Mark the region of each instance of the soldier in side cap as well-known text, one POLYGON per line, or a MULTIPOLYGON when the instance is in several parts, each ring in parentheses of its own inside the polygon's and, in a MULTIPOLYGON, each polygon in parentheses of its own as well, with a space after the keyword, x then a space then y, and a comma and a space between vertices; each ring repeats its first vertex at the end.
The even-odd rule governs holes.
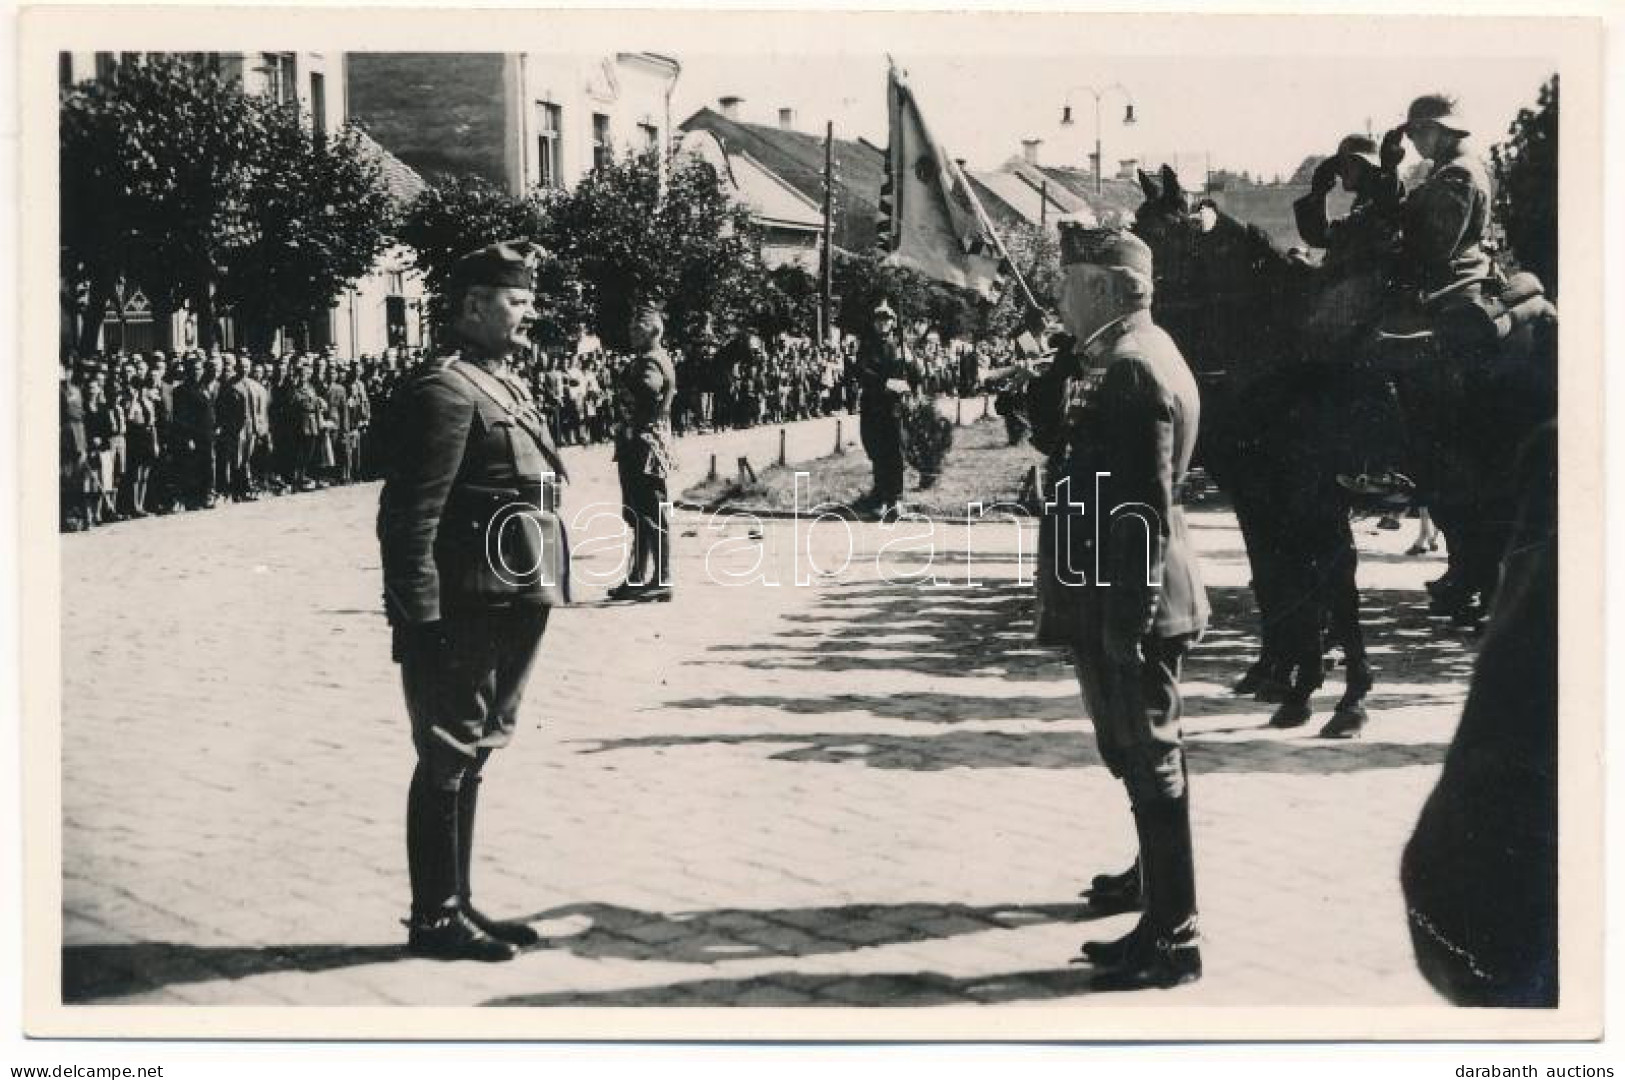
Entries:
POLYGON ((636 355, 622 375, 617 404, 621 412, 615 436, 615 455, 622 494, 623 518, 632 534, 626 580, 608 593, 612 599, 659 602, 670 601, 673 595, 670 567, 670 513, 667 479, 676 466, 672 447, 671 410, 676 391, 675 369, 662 344, 665 320, 660 305, 651 299, 636 304, 629 325, 629 341, 636 355))
POLYGON ((1181 732, 1180 669, 1185 652, 1204 630, 1210 612, 1195 553, 1188 542, 1180 500, 1199 426, 1197 385, 1175 343, 1151 321, 1152 264, 1150 248, 1127 230, 1063 224, 1060 315, 1073 344, 1031 386, 1035 444, 1049 456, 1049 490, 1040 559, 1039 641, 1068 649, 1105 765, 1125 784, 1136 823, 1145 911, 1134 929, 1121 940, 1086 943, 1084 957, 1103 969, 1094 985, 1103 990, 1169 987, 1201 975, 1187 778, 1181 732))
POLYGON ((901 502, 905 475, 902 422, 902 399, 918 381, 918 372, 904 342, 895 312, 887 302, 882 301, 874 308, 871 329, 860 340, 857 358, 857 375, 861 390, 859 408, 861 442, 872 463, 873 485, 868 501, 881 513, 895 510, 901 502))
POLYGON ((568 557, 556 507, 556 480, 565 479, 565 468, 524 383, 509 368, 509 356, 528 347, 528 330, 535 319, 533 271, 541 251, 532 244, 493 244, 466 255, 456 266, 450 291, 452 327, 462 352, 440 364, 424 365, 390 400, 393 466, 382 491, 378 522, 385 595, 417 756, 408 796, 407 842, 412 901, 407 946, 417 954, 449 959, 507 960, 539 938, 529 925, 490 918, 473 905, 469 877, 476 805, 483 766, 492 751, 508 744, 551 606, 566 600, 568 557))

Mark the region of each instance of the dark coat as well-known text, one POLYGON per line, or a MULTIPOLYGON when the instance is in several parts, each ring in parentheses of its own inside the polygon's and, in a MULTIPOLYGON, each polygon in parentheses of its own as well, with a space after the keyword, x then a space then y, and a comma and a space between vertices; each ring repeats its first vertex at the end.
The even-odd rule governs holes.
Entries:
POLYGON ((545 475, 565 476, 564 468, 530 396, 516 379, 506 384, 468 362, 457 360, 427 368, 397 389, 389 404, 394 463, 381 494, 378 522, 387 615, 395 626, 433 623, 449 613, 554 603, 565 588, 568 557, 561 525, 550 514, 540 553, 534 546, 539 529, 523 522, 496 528, 512 506, 552 509, 543 490, 545 475), (488 536, 500 538, 502 560, 488 550, 488 536))
POLYGON ((1050 513, 1045 522, 1050 551, 1064 558, 1041 557, 1040 580, 1049 583, 1040 596, 1058 608, 1044 613, 1051 632, 1066 640, 1081 618, 1111 635, 1172 637, 1201 633, 1210 611, 1195 552, 1191 549, 1180 497, 1199 429, 1200 403, 1196 383, 1174 341, 1141 310, 1107 328, 1082 352, 1082 365, 1072 378, 1062 368, 1034 387, 1035 441, 1052 456, 1051 481, 1069 483, 1068 501, 1085 507, 1079 514, 1050 513))

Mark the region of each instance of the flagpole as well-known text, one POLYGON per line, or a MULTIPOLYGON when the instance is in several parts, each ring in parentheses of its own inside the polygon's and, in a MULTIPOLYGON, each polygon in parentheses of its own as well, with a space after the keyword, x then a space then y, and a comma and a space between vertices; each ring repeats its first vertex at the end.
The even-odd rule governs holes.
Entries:
POLYGON ((1044 308, 1038 303, 1019 268, 1010 256, 1001 236, 983 207, 967 177, 965 187, 977 215, 1000 257, 1001 269, 1006 270, 1014 279, 1026 304, 1028 312, 1042 317, 1046 315, 1044 308))

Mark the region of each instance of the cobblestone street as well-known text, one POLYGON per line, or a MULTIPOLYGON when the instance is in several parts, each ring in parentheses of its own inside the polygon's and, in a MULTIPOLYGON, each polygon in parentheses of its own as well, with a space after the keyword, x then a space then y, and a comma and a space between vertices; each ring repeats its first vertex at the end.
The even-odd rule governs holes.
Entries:
MULTIPOLYGON (((1059 655, 1030 645, 1030 588, 1018 579, 1023 533, 1013 524, 952 525, 905 547, 916 527, 760 522, 676 514, 675 603, 606 607, 617 552, 586 538, 611 535, 615 474, 606 448, 570 451, 569 511, 601 502, 604 518, 577 524, 578 605, 553 614, 515 743, 488 768, 473 883, 483 909, 534 918, 546 942, 508 965, 438 964, 405 955, 404 799, 413 757, 379 596, 375 484, 336 489, 64 536, 63 907, 65 1001, 96 1004, 385 1005, 745 1005, 1126 1004, 1123 996, 1091 996, 1089 966, 1069 964, 1082 939, 1126 933, 1131 916, 1091 921, 1077 896, 1092 874, 1128 865, 1134 836, 1124 794, 1098 760, 1070 670, 1059 655), (738 583, 755 563, 775 585, 738 583)), ((1199 506, 1191 513, 1217 620, 1187 669, 1187 710, 1206 980, 1135 1005, 1437 1005, 1413 964, 1397 877, 1399 854, 1452 735, 1473 661, 1470 640, 1427 616, 1422 585, 1443 563, 1401 555, 1412 535, 1358 524, 1363 596, 1379 676, 1365 739, 1341 744, 1314 738, 1342 685, 1331 675, 1309 726, 1286 733, 1265 727, 1270 708, 1228 693, 1256 645, 1240 537, 1228 512, 1199 506)), ((777 428, 683 440, 683 486, 746 453, 759 467, 778 453, 777 428)), ((791 430, 792 460, 829 452, 835 422, 814 420, 791 430)))

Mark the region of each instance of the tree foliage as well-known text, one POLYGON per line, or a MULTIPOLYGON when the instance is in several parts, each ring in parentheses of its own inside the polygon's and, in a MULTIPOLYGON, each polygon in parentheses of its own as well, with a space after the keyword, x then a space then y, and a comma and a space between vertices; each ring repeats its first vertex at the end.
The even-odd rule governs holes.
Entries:
MULTIPOLYGON (((432 323, 443 330, 447 323, 446 299, 455 261, 472 250, 493 243, 511 240, 541 241, 545 218, 539 194, 515 197, 477 177, 443 178, 424 190, 408 208, 398 231, 399 239, 414 251, 416 267, 422 272, 431 295, 429 306, 432 323)), ((567 333, 574 330, 573 318, 579 305, 562 281, 555 281, 557 267, 544 269, 543 291, 551 302, 537 305, 549 324, 538 329, 545 339, 564 340, 567 333), (553 290, 544 287, 553 280, 553 290)))
POLYGON ((710 164, 696 157, 676 156, 663 166, 658 152, 652 150, 604 163, 569 191, 549 191, 544 199, 546 221, 542 243, 558 257, 564 271, 579 284, 588 324, 608 347, 624 348, 630 312, 641 299, 656 299, 666 306, 666 339, 680 346, 708 335, 726 337, 749 325, 751 311, 760 293, 759 241, 747 209, 733 199, 710 164))
POLYGON ((356 129, 345 127, 320 139, 311 137, 296 107, 254 98, 250 108, 262 114, 263 151, 272 166, 250 170, 245 181, 243 226, 229 249, 219 297, 231 310, 252 349, 267 348, 278 327, 296 325, 323 315, 341 291, 368 273, 390 241, 397 210, 382 179, 380 166, 356 129))
POLYGON ((1535 109, 1522 109, 1510 127, 1507 140, 1492 148, 1492 162, 1496 179, 1495 212, 1517 265, 1538 275, 1550 296, 1558 295, 1558 183, 1559 77, 1555 74, 1541 88, 1535 109))
POLYGON ((948 336, 973 332, 980 317, 980 301, 967 292, 927 278, 909 269, 888 264, 875 253, 850 253, 837 251, 834 268, 835 292, 840 298, 836 319, 837 326, 846 333, 861 334, 870 326, 872 310, 883 300, 892 306, 905 327, 924 320, 948 336))
POLYGON ((240 84, 186 57, 158 55, 141 64, 121 65, 114 76, 65 89, 61 102, 61 235, 63 275, 83 302, 80 348, 87 351, 94 342, 101 310, 120 282, 139 283, 160 313, 189 305, 197 315, 202 345, 214 343, 216 308, 235 303, 260 337, 278 325, 323 314, 341 289, 365 273, 382 247, 391 224, 388 201, 378 170, 350 128, 317 140, 297 109, 245 94, 240 84))

